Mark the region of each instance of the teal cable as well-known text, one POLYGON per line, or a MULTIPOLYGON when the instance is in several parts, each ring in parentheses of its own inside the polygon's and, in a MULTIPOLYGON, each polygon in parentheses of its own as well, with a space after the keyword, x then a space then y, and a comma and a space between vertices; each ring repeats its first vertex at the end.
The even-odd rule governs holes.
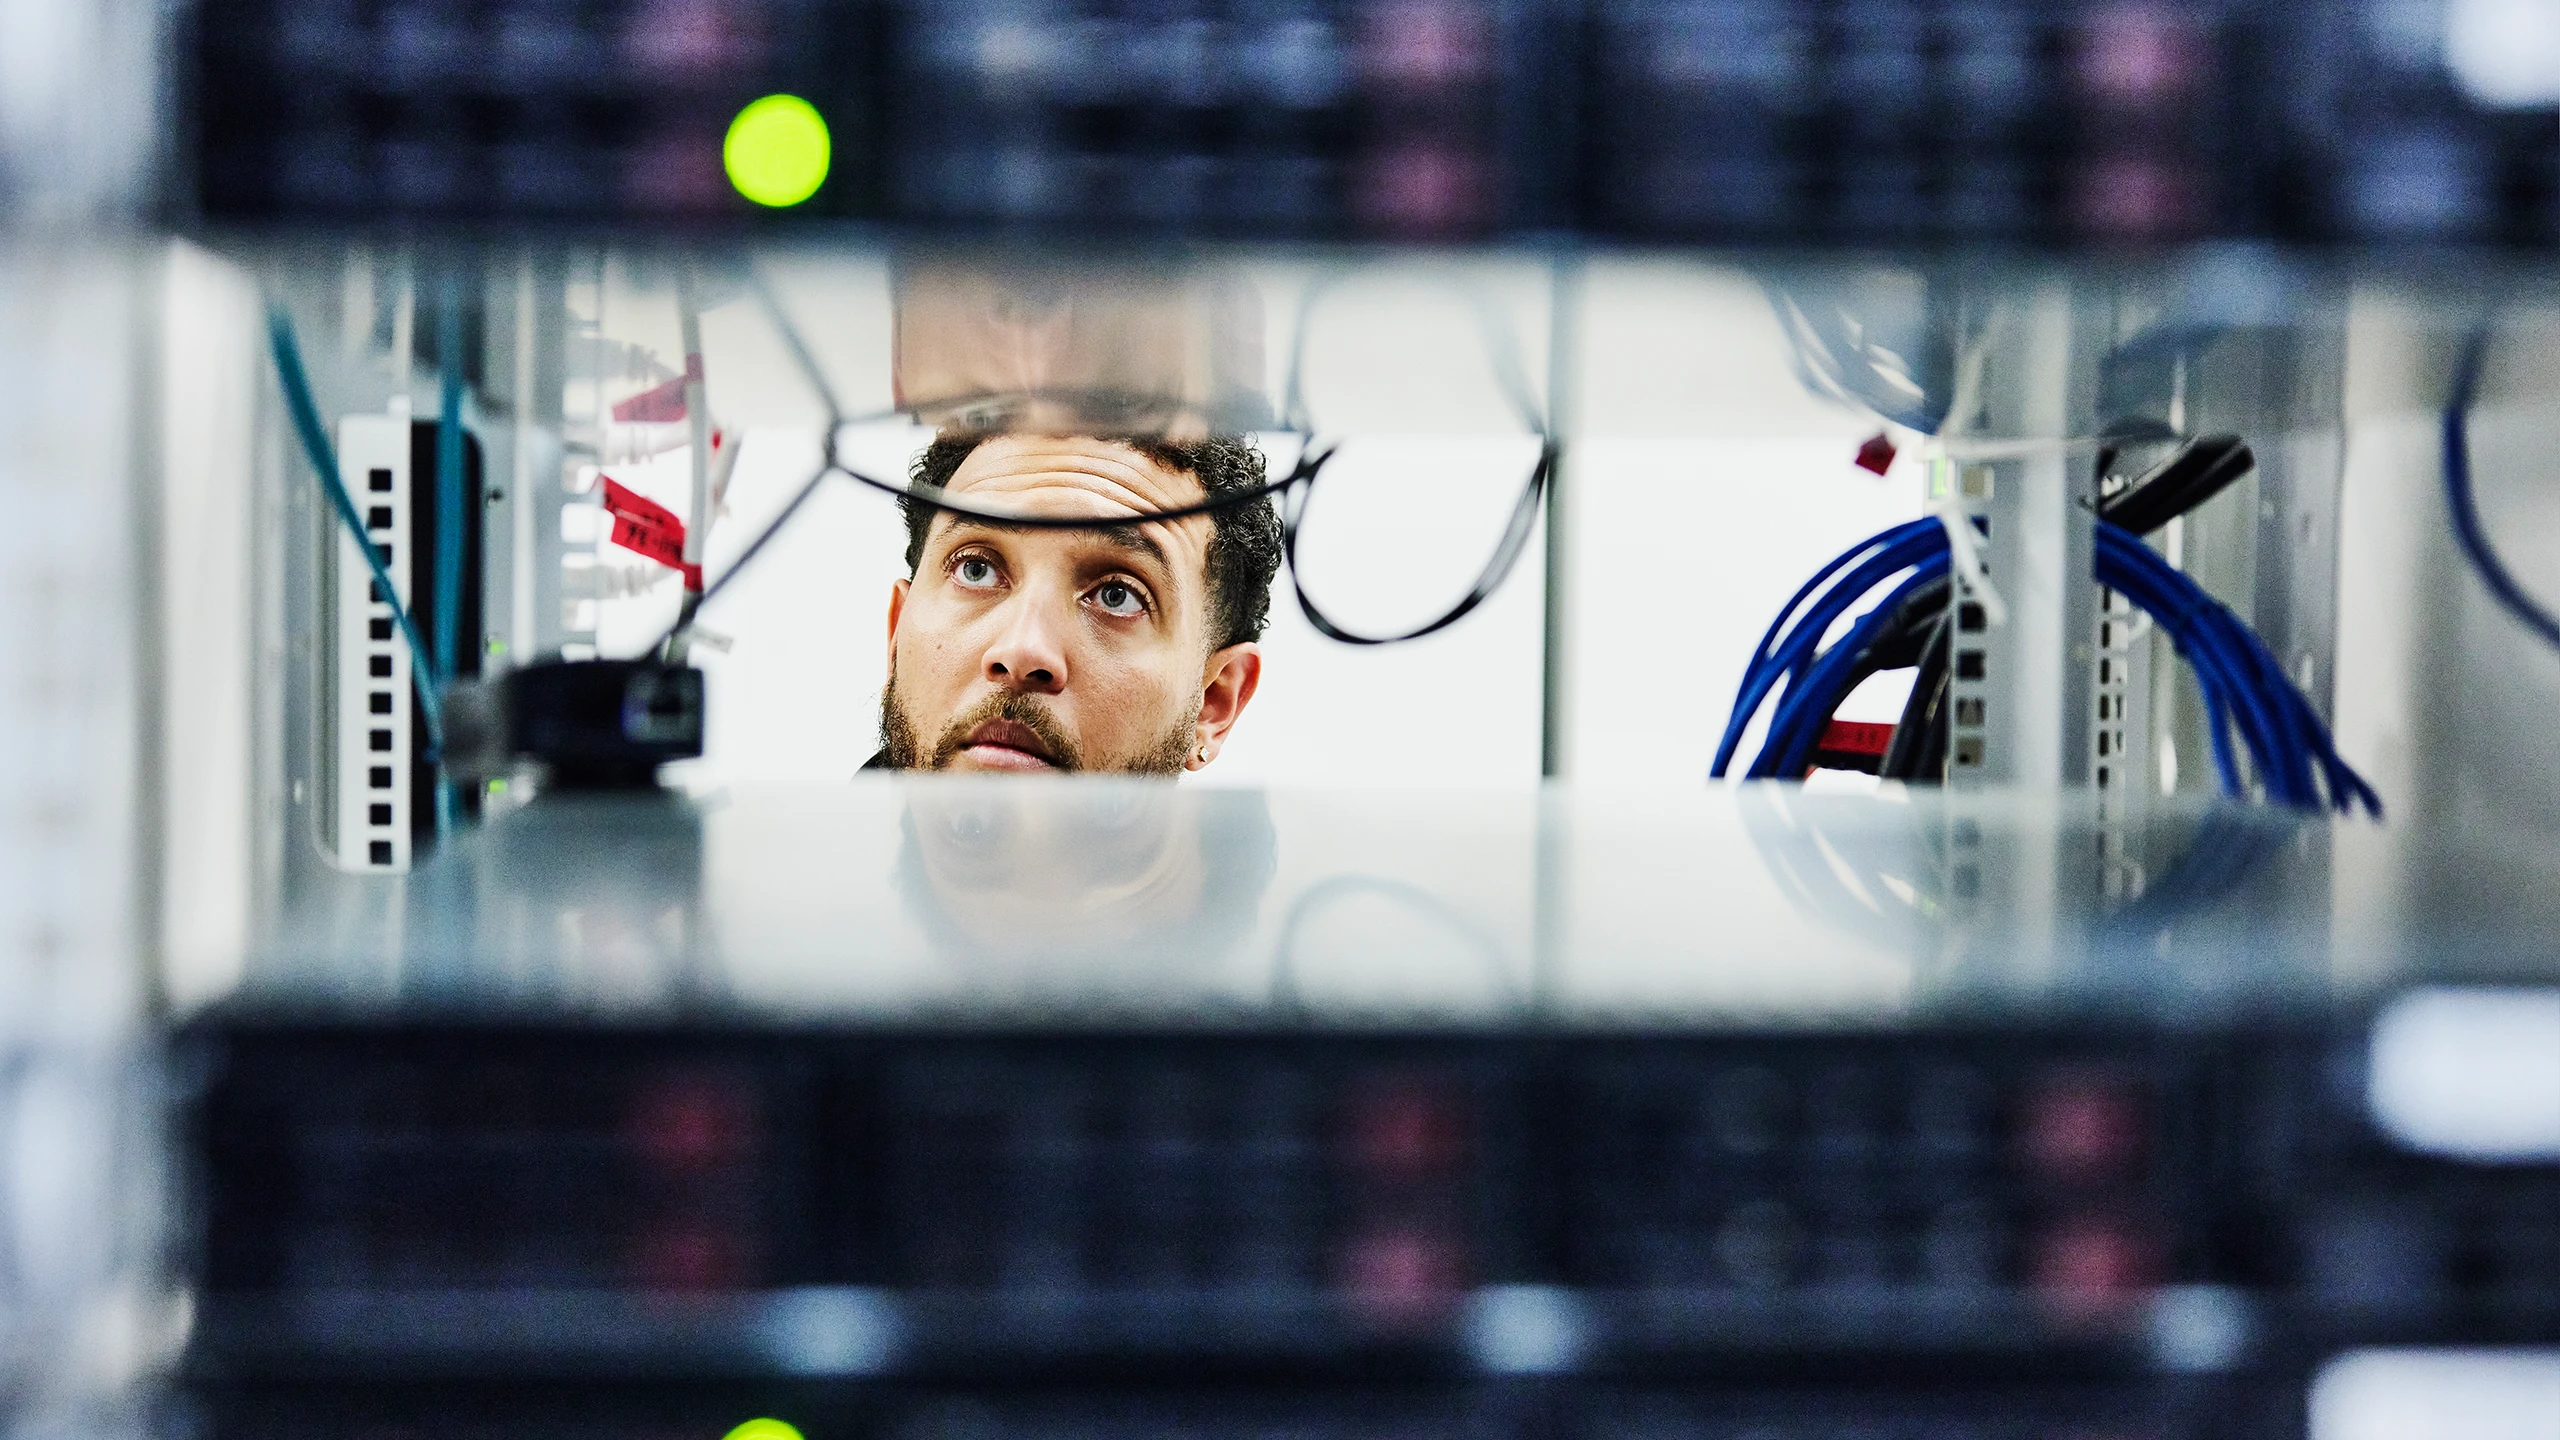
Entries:
MULTIPOLYGON (((457 277, 448 273, 439 287, 438 336, 440 396, 436 462, 435 567, 432 616, 437 675, 457 675, 462 592, 464 584, 465 488, 462 406, 464 392, 461 284, 457 277)), ((450 780, 440 776, 436 791, 436 833, 442 838, 453 826, 454 797, 450 780)))
POLYGON ((464 583, 464 439, 461 414, 464 389, 461 336, 462 310, 459 285, 449 276, 442 286, 438 311, 440 401, 436 461, 435 571, 432 606, 436 674, 456 675, 462 587, 464 583))
POLYGON ((338 464, 312 395, 289 316, 280 303, 271 303, 267 312, 271 349, 292 422, 304 452, 342 524, 352 536, 412 653, 413 677, 430 746, 429 760, 440 767, 443 739, 439 701, 440 679, 429 651, 402 602, 382 560, 366 536, 366 527, 339 473, 338 464))

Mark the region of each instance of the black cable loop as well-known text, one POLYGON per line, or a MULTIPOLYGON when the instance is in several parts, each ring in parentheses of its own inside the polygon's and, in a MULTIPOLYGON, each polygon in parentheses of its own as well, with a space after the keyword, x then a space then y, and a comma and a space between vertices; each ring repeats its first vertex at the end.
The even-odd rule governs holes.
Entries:
MULTIPOLYGON (((677 622, 649 650, 665 655, 692 626, 702 609, 749 565, 831 475, 962 518, 1018 529, 1094 530, 1199 517, 1276 497, 1282 520, 1283 554, 1300 611, 1319 632, 1341 643, 1370 647, 1418 639, 1445 629, 1481 606, 1509 577, 1534 530, 1558 449, 1518 370, 1517 343, 1498 313, 1478 295, 1477 315, 1495 360, 1495 379, 1540 442, 1540 456, 1520 493, 1501 541, 1465 596, 1450 609, 1419 627, 1393 635, 1366 636, 1344 628, 1323 612, 1302 583, 1296 551, 1302 522, 1316 480, 1339 449, 1339 442, 1319 447, 1311 422, 1306 421, 1301 380, 1307 316, 1320 292, 1339 282, 1339 274, 1311 285, 1301 304, 1301 323, 1293 343, 1281 432, 1301 435, 1303 448, 1288 474, 1261 486, 1179 507, 1109 516, 1043 516, 982 509, 948 498, 942 487, 886 481, 847 464, 840 458, 840 434, 848 425, 907 417, 907 409, 889 409, 848 419, 817 361, 757 267, 749 266, 749 285, 800 372, 828 414, 821 465, 677 622)), ((1051 391, 980 392, 947 402, 961 405, 1002 400, 1134 398, 1129 392, 1063 389, 1051 391)))
POLYGON ((1353 272, 1339 269, 1312 280, 1301 296, 1283 395, 1281 422, 1290 431, 1307 436, 1307 446, 1291 480, 1303 475, 1304 488, 1282 500, 1283 548, 1293 592, 1302 614, 1321 634, 1340 643, 1361 646, 1393 644, 1422 638, 1453 625, 1479 607, 1506 581, 1533 532, 1559 448, 1521 370, 1519 344, 1500 311, 1478 286, 1450 281, 1469 300, 1491 360, 1495 383, 1540 443, 1540 455, 1516 502, 1502 539, 1464 597, 1440 616, 1415 628, 1391 635, 1364 635, 1342 627, 1323 611, 1306 589, 1296 554, 1305 514, 1322 468, 1339 449, 1339 441, 1315 453, 1316 426, 1305 404, 1303 374, 1310 321, 1319 299, 1353 272))

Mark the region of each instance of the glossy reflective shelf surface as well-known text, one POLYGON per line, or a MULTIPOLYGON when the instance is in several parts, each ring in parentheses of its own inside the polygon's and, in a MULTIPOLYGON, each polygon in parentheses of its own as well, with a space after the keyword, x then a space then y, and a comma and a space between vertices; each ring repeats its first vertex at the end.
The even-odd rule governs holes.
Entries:
POLYGON ((2463 846, 2370 824, 2219 805, 2154 802, 2136 818, 2103 820, 2093 797, 1914 792, 1845 797, 1774 785, 1614 794, 1564 790, 1411 794, 1233 790, 1109 780, 978 781, 942 777, 684 797, 556 795, 499 815, 403 880, 334 889, 287 907, 226 1002, 255 1009, 524 1011, 563 1016, 1258 1026, 1312 1023, 1399 1027, 1875 1024, 1918 1016, 2132 1010, 2153 1018, 2266 1007, 2324 1009, 2419 979, 2548 977, 2556 885, 2535 883, 2546 862, 2524 847, 2463 846))

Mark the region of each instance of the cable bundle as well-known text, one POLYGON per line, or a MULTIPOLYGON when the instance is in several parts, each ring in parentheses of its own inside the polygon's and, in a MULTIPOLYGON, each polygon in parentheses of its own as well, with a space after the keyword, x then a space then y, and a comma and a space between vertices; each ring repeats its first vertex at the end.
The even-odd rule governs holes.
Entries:
MULTIPOLYGON (((1950 544, 1940 521, 1923 518, 1886 531, 1836 557, 1792 597, 1753 654, 1710 774, 1724 777, 1744 732, 1773 690, 1785 685, 1760 748, 1744 773, 1749 779, 1802 776, 1836 707, 1857 684, 1881 669, 1942 662, 1950 544), (1821 637, 1858 602, 1890 580, 1893 587, 1833 645, 1820 649, 1821 637)), ((2338 756, 2326 727, 2262 641, 2239 618, 2120 525, 2095 521, 2095 578, 2153 616, 2194 670, 2205 699, 2217 773, 2226 796, 2248 794, 2231 740, 2236 729, 2269 800, 2301 808, 2382 811, 2377 794, 2338 756)), ((1943 728, 1944 719, 1917 687, 1903 727, 1943 728)), ((1919 736, 1896 733, 1895 755, 1927 754, 1919 736)))
POLYGON ((2359 804, 2378 818, 2382 809, 2378 794, 2339 757, 2325 725, 2260 638, 2232 612, 2123 527, 2102 520, 2094 523, 2097 581, 2123 594, 2161 625, 2194 672, 2207 705, 2214 758, 2224 794, 2238 798, 2248 793, 2230 744, 2235 722, 2269 799, 2301 808, 2349 811, 2359 804))
POLYGON ((1938 520, 1924 519, 1897 526, 1840 554, 1793 595, 1756 649, 1710 772, 1722 778, 1749 722, 1768 695, 1784 681, 1786 688, 1760 749, 1746 775, 1752 779, 1801 775, 1838 699, 1883 664, 1860 666, 1888 628, 1917 594, 1944 580, 1951 567, 1947 538, 1938 520), (1850 607, 1878 585, 1906 571, 1910 572, 1834 646, 1816 653, 1821 638, 1850 607))

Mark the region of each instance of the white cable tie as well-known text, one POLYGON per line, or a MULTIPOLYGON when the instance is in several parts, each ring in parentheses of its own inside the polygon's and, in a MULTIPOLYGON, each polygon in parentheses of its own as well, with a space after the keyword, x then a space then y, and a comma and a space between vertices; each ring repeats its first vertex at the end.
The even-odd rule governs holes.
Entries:
POLYGON ((597 564, 565 566, 563 573, 564 598, 579 600, 610 600, 642 595, 657 588, 678 572, 658 564, 628 565, 597 564))
POLYGON ((724 427, 714 431, 715 466, 711 492, 712 502, 711 515, 716 516, 726 512, 726 496, 742 447, 742 432, 724 427))
POLYGON ((684 352, 684 393, 690 452, 689 460, 690 478, 688 525, 681 552, 685 564, 698 567, 703 561, 712 508, 712 483, 711 424, 708 408, 699 308, 691 269, 679 268, 677 275, 677 302, 679 326, 684 352))
POLYGON ((611 422, 602 428, 603 436, 601 443, 591 448, 607 464, 626 464, 646 462, 684 448, 690 444, 689 426, 682 420, 662 422, 611 422))
POLYGON ((1967 516, 1957 506, 1949 505, 1936 510, 1936 517, 1948 534, 1951 561, 1965 591, 1982 605, 1989 625, 1995 628, 2006 625, 2007 615, 2005 604, 1994 587, 1979 554, 1978 535, 1967 516))

